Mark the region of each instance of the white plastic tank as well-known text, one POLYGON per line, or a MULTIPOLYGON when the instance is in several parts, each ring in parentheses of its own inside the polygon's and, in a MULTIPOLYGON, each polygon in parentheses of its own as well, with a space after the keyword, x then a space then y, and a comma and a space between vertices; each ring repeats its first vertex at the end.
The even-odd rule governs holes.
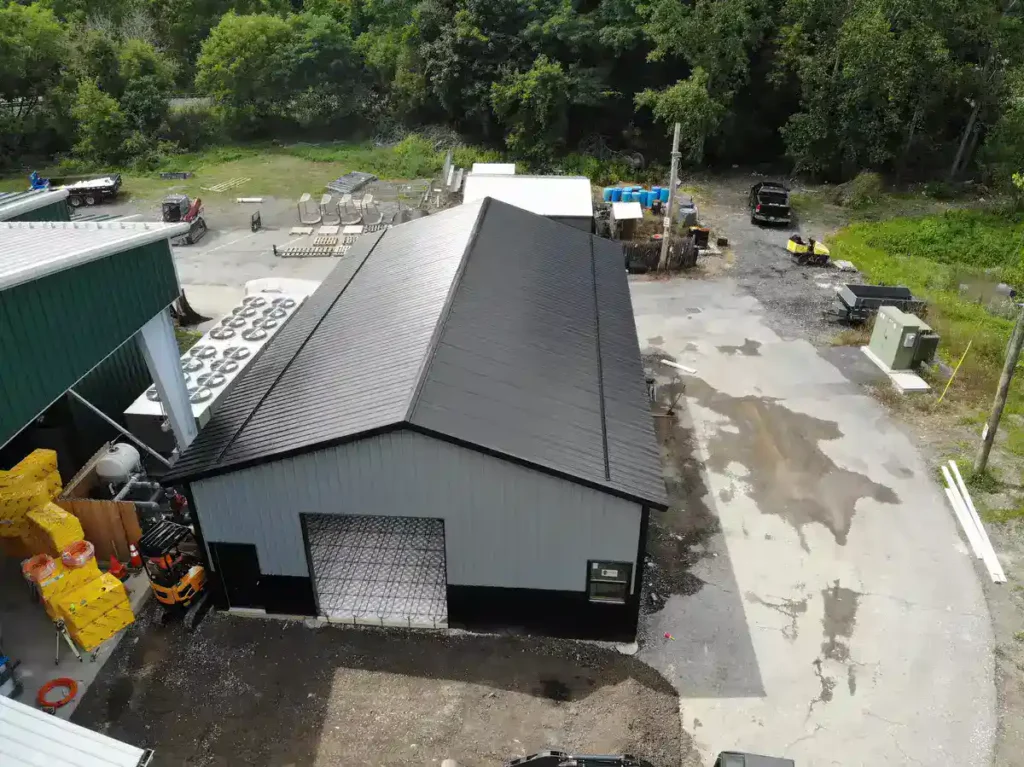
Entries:
POLYGON ((106 452, 95 464, 95 470, 99 479, 105 483, 122 483, 127 481, 132 473, 138 471, 140 466, 140 452, 130 444, 120 443, 112 446, 106 452))

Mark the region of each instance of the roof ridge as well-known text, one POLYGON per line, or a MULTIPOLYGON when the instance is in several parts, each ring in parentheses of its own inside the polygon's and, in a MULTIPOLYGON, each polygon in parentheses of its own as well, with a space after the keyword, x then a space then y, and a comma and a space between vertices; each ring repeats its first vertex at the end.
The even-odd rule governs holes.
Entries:
POLYGON ((426 379, 436 353, 437 347, 448 320, 455 297, 460 287, 465 270, 479 234, 483 221, 494 198, 484 196, 457 270, 431 335, 423 360, 417 373, 415 386, 403 422, 410 423, 420 399, 426 379))

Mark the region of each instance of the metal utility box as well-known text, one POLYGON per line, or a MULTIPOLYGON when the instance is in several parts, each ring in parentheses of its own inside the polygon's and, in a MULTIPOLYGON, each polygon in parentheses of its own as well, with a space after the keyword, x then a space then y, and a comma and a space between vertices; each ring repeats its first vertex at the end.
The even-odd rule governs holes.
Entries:
POLYGON ((918 317, 891 306, 886 306, 879 309, 870 341, 868 346, 878 360, 893 370, 910 370, 922 362, 932 360, 940 338, 918 317))

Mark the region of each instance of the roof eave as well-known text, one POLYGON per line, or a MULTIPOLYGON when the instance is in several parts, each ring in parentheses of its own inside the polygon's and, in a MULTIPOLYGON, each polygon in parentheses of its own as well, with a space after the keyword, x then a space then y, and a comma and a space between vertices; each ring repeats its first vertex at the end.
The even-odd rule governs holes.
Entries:
MULTIPOLYGON (((121 252, 182 235, 188 232, 190 225, 186 223, 169 225, 160 223, 159 228, 127 230, 136 232, 134 236, 111 240, 73 253, 66 260, 58 262, 43 262, 11 275, 0 278, 0 290, 4 290, 34 281, 121 252)), ((52 222, 18 222, 7 225, 23 229, 73 231, 76 225, 54 226, 52 222)), ((119 222, 102 222, 112 224, 103 228, 112 230, 119 222)))
POLYGON ((407 421, 399 421, 384 426, 334 439, 301 446, 290 450, 259 456, 243 461, 211 467, 201 470, 176 474, 173 469, 162 478, 162 482, 188 484, 253 468, 268 463, 277 462, 316 451, 330 449, 388 433, 405 429, 429 437, 538 471, 658 511, 665 511, 670 507, 667 498, 664 494, 641 494, 562 471, 546 465, 459 439, 407 421))
POLYGON ((0 221, 6 221, 19 216, 65 200, 69 194, 66 189, 57 189, 30 195, 9 204, 0 207, 0 221))

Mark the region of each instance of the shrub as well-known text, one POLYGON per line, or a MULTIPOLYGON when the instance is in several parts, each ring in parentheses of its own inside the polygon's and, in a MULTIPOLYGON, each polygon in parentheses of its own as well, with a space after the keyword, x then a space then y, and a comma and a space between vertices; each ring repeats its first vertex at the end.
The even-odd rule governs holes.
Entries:
POLYGON ((226 139, 224 122, 222 113, 217 108, 206 106, 191 106, 171 111, 166 120, 167 128, 164 134, 166 139, 175 143, 185 151, 196 151, 222 142, 226 139))
POLYGON ((865 171, 857 175, 848 185, 845 203, 848 207, 855 209, 861 209, 874 204, 882 199, 884 192, 882 178, 878 173, 865 171))

